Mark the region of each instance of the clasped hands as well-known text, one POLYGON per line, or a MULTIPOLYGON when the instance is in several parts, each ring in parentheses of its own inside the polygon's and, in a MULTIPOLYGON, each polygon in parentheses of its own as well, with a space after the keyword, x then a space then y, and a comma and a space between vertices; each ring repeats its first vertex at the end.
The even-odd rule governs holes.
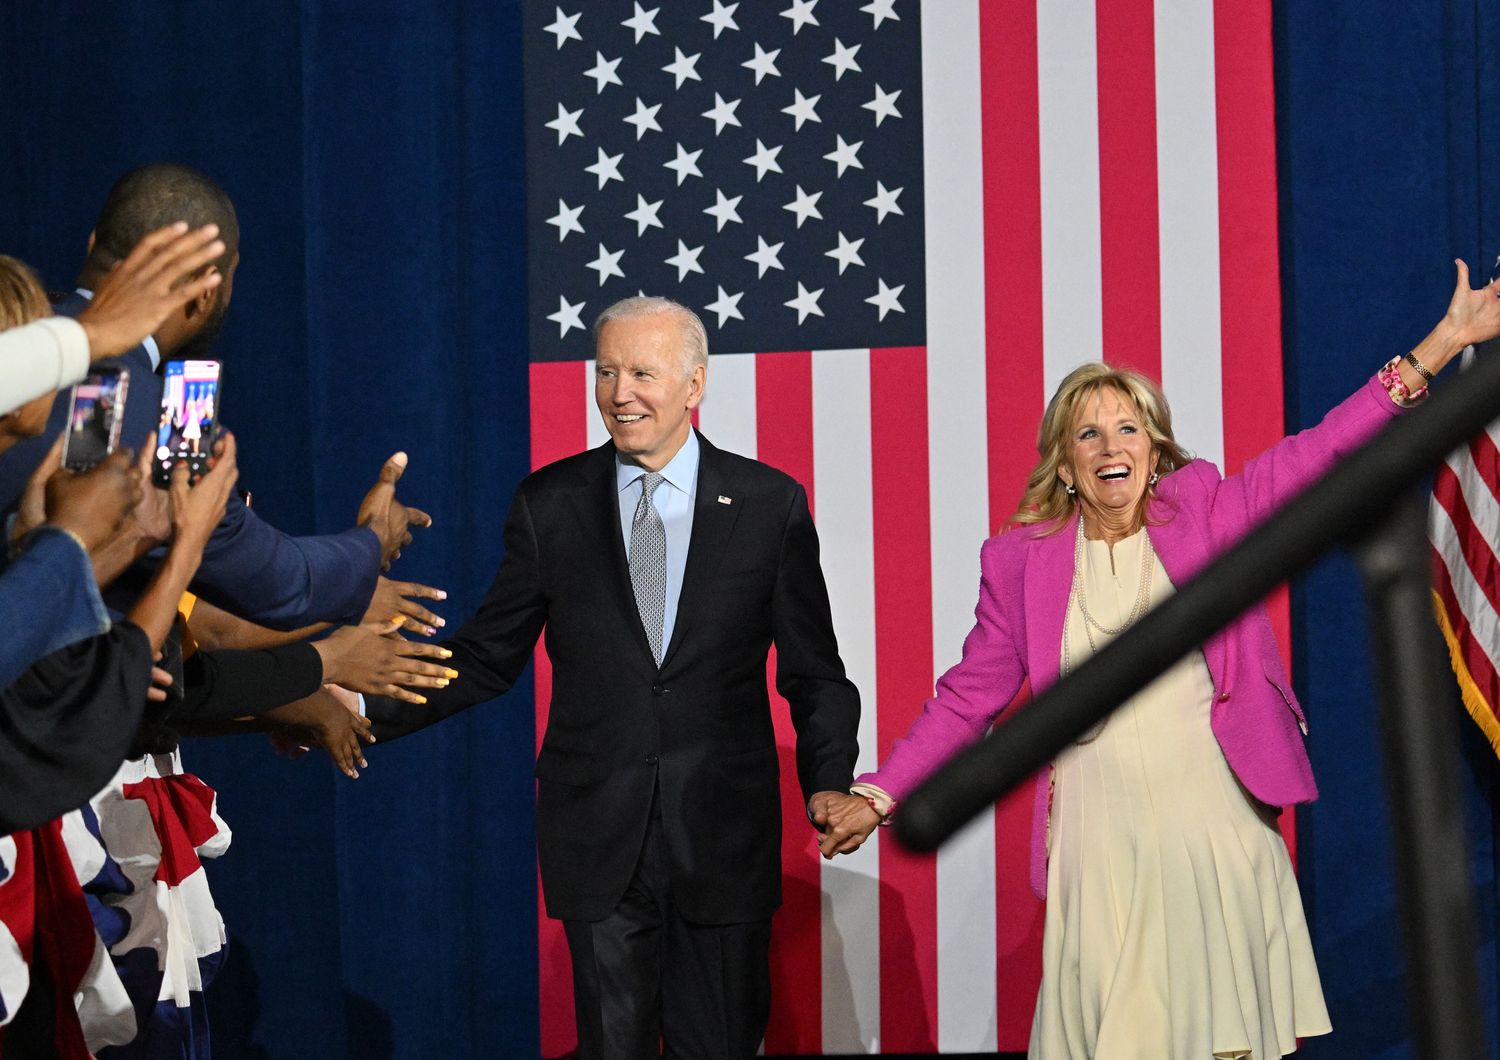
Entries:
POLYGON ((858 849, 881 822, 882 818, 863 796, 824 790, 813 795, 808 804, 810 818, 823 835, 818 845, 821 855, 829 861, 838 854, 848 854, 858 849))

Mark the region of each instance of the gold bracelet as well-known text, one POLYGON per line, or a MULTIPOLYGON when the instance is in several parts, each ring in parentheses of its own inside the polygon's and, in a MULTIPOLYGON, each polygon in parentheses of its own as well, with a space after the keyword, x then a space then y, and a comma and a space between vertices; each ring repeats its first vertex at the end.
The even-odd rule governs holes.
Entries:
POLYGON ((1406 362, 1425 380, 1429 382, 1433 381, 1434 375, 1418 360, 1413 352, 1409 352, 1405 357, 1406 362))

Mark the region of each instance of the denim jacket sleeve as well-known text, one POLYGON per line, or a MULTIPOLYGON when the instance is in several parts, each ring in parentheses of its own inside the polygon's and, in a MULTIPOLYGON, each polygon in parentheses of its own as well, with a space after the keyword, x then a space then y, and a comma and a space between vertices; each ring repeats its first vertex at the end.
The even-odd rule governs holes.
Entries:
POLYGON ((8 687, 38 659, 77 641, 104 633, 110 628, 110 621, 97 588, 89 556, 80 543, 66 531, 44 525, 28 535, 21 552, 0 575, 0 680, 0 687, 8 687))

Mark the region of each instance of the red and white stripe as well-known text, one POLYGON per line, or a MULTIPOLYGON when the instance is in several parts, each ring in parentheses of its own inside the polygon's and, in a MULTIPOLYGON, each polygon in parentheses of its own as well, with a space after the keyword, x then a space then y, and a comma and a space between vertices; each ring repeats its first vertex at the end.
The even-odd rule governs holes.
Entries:
MULTIPOLYGON (((804 482, 814 506, 842 655, 865 701, 859 769, 872 768, 910 724, 939 674, 956 660, 977 599, 979 544, 1012 514, 1035 455, 1035 433, 1048 395, 1073 366, 1101 356, 1161 378, 1174 407, 1176 434, 1188 448, 1233 470, 1282 436, 1270 0, 943 1, 922 7, 928 344, 924 348, 715 353, 698 423, 714 444, 776 465, 804 482)), ((776 727, 784 761, 786 901, 773 932, 775 991, 766 1054, 1024 1050, 1039 971, 1040 907, 1026 884, 1031 792, 1016 792, 933 857, 914 857, 881 836, 852 858, 818 860, 791 766, 792 734, 783 710, 776 727)), ((586 362, 532 365, 533 464, 537 466, 604 440, 586 362)), ((542 918, 542 1051, 554 1056, 573 1043, 571 995, 561 930, 542 918)), ((538 718, 544 724, 550 671, 538 662, 538 718)), ((1285 644, 1284 602, 1277 621, 1285 644)))
POLYGON ((1500 424, 1499 420, 1466 445, 1452 452, 1435 477, 1429 517, 1429 536, 1433 550, 1435 602, 1466 707, 1500 753, 1500 657, 1500 562, 1495 555, 1500 543, 1500 424))

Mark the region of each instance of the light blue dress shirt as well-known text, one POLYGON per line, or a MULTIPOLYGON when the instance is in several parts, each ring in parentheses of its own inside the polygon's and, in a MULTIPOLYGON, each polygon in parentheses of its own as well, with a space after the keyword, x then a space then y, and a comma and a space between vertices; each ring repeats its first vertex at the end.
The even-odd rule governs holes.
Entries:
MULTIPOLYGON (((700 448, 696 433, 690 429, 687 440, 679 451, 661 471, 664 481, 653 494, 653 505, 663 521, 666 541, 666 564, 667 584, 662 642, 664 652, 671 642, 683 581, 691 536, 699 466, 700 448)), ((646 470, 617 456, 617 482, 622 533, 627 557, 630 547, 634 514, 643 492, 641 480, 646 470)))

